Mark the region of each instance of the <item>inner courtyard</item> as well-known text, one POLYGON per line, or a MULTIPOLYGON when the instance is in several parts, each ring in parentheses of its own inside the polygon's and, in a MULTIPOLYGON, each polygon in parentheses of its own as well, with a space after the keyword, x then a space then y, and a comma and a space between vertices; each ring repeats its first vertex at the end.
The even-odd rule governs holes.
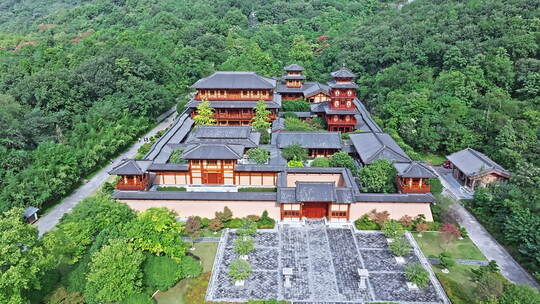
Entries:
POLYGON ((243 286, 236 286, 228 275, 228 265, 240 256, 234 251, 234 240, 238 237, 233 230, 226 231, 221 238, 210 283, 207 292, 206 301, 241 302, 253 299, 266 299, 273 298, 290 301, 294 303, 360 303, 383 302, 408 303, 449 303, 438 282, 434 277, 425 259, 408 233, 406 237, 413 247, 412 252, 404 256, 405 263, 398 263, 388 247, 387 238, 379 231, 357 231, 351 225, 327 226, 324 221, 311 221, 311 223, 280 224, 273 230, 263 231, 259 230, 254 239, 256 248, 248 256, 248 261, 252 266, 252 273, 243 286), (430 281, 427 287, 414 290, 408 288, 404 272, 405 265, 420 262, 430 273, 430 281), (360 272, 368 274, 364 289, 360 285, 360 272), (283 269, 291 272, 289 287, 285 281, 283 269))

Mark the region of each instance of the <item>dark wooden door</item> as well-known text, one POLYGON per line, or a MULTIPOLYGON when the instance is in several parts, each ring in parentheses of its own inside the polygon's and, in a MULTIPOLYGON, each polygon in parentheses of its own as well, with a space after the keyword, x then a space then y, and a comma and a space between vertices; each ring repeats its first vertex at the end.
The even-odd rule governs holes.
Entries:
POLYGON ((304 203, 302 207, 302 216, 308 218, 321 218, 326 217, 327 213, 327 203, 321 202, 311 202, 307 203, 304 203))
POLYGON ((218 184, 222 184, 222 173, 220 172, 208 172, 204 174, 203 175, 203 184, 214 184, 214 185, 218 184))

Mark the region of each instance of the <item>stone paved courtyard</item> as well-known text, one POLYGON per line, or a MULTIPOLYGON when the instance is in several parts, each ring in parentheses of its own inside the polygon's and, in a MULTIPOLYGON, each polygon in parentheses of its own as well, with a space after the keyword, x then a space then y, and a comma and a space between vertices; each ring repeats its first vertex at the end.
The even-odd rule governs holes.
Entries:
MULTIPOLYGON (((379 232, 365 232, 355 231, 352 226, 328 227, 321 225, 302 226, 282 224, 275 231, 259 231, 255 238, 255 250, 249 254, 249 261, 254 271, 243 287, 236 287, 227 274, 229 264, 238 257, 233 248, 236 235, 232 230, 224 233, 217 254, 212 277, 207 292, 207 301, 242 302, 251 299, 261 299, 274 298, 286 300, 296 303, 363 303, 387 301, 405 303, 448 303, 446 297, 434 277, 427 287, 416 291, 408 291, 404 274, 404 265, 398 264, 389 250, 385 236, 379 232), (367 268, 369 276, 366 289, 359 289, 358 269, 367 268), (292 285, 289 289, 283 286, 284 281, 282 271, 284 267, 293 268, 292 285)), ((412 251, 409 255, 405 256, 406 263, 423 262, 427 264, 423 257, 418 256, 416 251, 412 251)))

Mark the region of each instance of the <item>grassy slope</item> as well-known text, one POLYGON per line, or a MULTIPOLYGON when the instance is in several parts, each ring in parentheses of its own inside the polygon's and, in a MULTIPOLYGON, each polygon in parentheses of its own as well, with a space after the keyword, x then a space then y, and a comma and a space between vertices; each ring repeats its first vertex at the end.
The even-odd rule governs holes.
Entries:
MULTIPOLYGON (((189 304, 184 301, 183 297, 191 280, 190 278, 182 280, 165 292, 160 292, 155 298, 158 304, 189 304)), ((208 272, 212 270, 213 265, 218 245, 218 243, 211 242, 207 243, 195 243, 195 249, 192 253, 200 257, 202 261, 203 268, 203 272, 208 272)))

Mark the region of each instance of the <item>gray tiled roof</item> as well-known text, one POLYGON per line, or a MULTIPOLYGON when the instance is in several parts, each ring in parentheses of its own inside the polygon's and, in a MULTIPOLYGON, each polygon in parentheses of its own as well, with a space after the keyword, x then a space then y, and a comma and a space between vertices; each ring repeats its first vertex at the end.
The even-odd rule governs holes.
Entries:
POLYGON ((397 171, 397 175, 402 177, 423 178, 436 178, 437 176, 426 164, 419 162, 414 161, 410 163, 395 163, 393 164, 397 171))
POLYGON ((276 87, 276 82, 274 79, 261 76, 253 72, 222 71, 220 71, 199 80, 192 85, 192 88, 201 89, 272 89, 276 87))
POLYGON ((285 71, 304 71, 304 67, 301 66, 297 64, 291 64, 285 67, 284 68, 285 71))
POLYGON ((466 148, 466 149, 456 152, 446 157, 452 162, 452 164, 456 167, 461 171, 468 176, 476 176, 493 170, 498 172, 501 174, 509 176, 510 172, 506 170, 501 166, 492 160, 484 154, 471 148, 466 148))
POLYGON ((192 119, 186 113, 177 118, 172 126, 152 147, 149 152, 145 155, 144 159, 154 160, 160 162, 165 162, 169 159, 170 150, 167 155, 161 155, 166 145, 170 143, 177 144, 182 142, 189 132, 194 123, 192 119))
POLYGON ((303 75, 284 75, 282 78, 285 80, 303 80, 307 78, 303 75))
POLYGON ((150 171, 188 171, 189 169, 189 165, 187 164, 166 163, 165 163, 154 163, 149 166, 147 170, 150 171))
POLYGON ((284 171, 284 166, 282 165, 269 165, 261 164, 263 165, 255 164, 237 164, 235 167, 234 171, 245 172, 279 172, 284 171))
POLYGON ((37 208, 32 206, 30 206, 26 208, 23 213, 23 216, 27 218, 33 215, 39 211, 40 209, 37 208))
POLYGON ((325 112, 325 108, 327 104, 327 102, 322 102, 320 103, 314 103, 310 105, 310 108, 311 112, 316 113, 321 113, 325 112))
POLYGON ((331 72, 331 76, 335 78, 355 78, 357 75, 353 73, 348 69, 343 67, 343 68, 333 72, 331 72))
POLYGON ((321 92, 325 94, 329 94, 329 90, 330 88, 326 85, 316 82, 304 82, 301 88, 289 88, 283 83, 278 83, 276 91, 279 93, 295 93, 302 94, 306 97, 309 97, 321 92))
POLYGON ((385 133, 376 133, 368 132, 366 133, 360 133, 350 134, 350 139, 364 164, 369 164, 381 158, 397 162, 410 162, 411 160, 399 146, 391 137, 391 136, 385 133))
POLYGON ((277 202, 282 203, 297 203, 296 196, 296 188, 292 187, 279 187, 277 190, 277 202))
POLYGON ((330 88, 326 85, 316 82, 314 83, 311 84, 313 85, 306 85, 305 89, 303 91, 305 97, 309 97, 319 93, 323 93, 327 95, 329 94, 329 92, 330 88))
POLYGON ((250 126, 196 126, 190 134, 186 142, 191 144, 198 143, 233 144, 242 145, 248 148, 258 147, 261 134, 258 132, 253 132, 250 126))
POLYGON ((190 145, 183 151, 182 158, 187 159, 241 159, 243 156, 244 146, 240 145, 216 144, 193 144, 195 145, 190 145))
POLYGON ((324 112, 329 115, 334 115, 357 114, 359 113, 357 109, 341 109, 337 110, 333 109, 330 108, 329 103, 325 102, 323 106, 324 112))
POLYGON ((357 84, 356 84, 352 82, 336 82, 335 80, 332 80, 328 81, 328 86, 332 88, 354 88, 354 89, 358 88, 357 84))
MULTIPOLYGON (((158 200, 197 200, 204 201, 213 200, 224 201, 222 200, 231 201, 276 201, 277 197, 277 192, 191 192, 169 191, 121 191, 115 190, 112 196, 117 199, 135 199, 158 200)), ((182 202, 177 203, 182 205, 182 202)))
POLYGON ((355 195, 355 201, 358 202, 403 202, 416 203, 420 202, 425 203, 430 203, 435 202, 435 199, 431 193, 423 194, 407 194, 393 193, 389 194, 383 193, 361 193, 355 195))
POLYGON ((303 148, 326 149, 341 149, 342 146, 340 132, 311 132, 289 131, 283 131, 274 135, 275 142, 279 148, 283 148, 292 144, 296 143, 300 144, 303 148))
POLYGON ((301 202, 335 202, 337 197, 335 186, 335 182, 296 182, 296 186, 295 193, 296 201, 301 202))
POLYGON ((357 125, 354 127, 358 130, 361 130, 367 132, 384 132, 373 119, 363 103, 359 99, 355 98, 353 101, 359 113, 360 114, 354 117, 357 119, 357 125))
POLYGON ((152 160, 140 160, 128 159, 124 159, 120 164, 112 169, 109 173, 111 175, 141 175, 145 173, 148 167, 152 164, 152 160))

